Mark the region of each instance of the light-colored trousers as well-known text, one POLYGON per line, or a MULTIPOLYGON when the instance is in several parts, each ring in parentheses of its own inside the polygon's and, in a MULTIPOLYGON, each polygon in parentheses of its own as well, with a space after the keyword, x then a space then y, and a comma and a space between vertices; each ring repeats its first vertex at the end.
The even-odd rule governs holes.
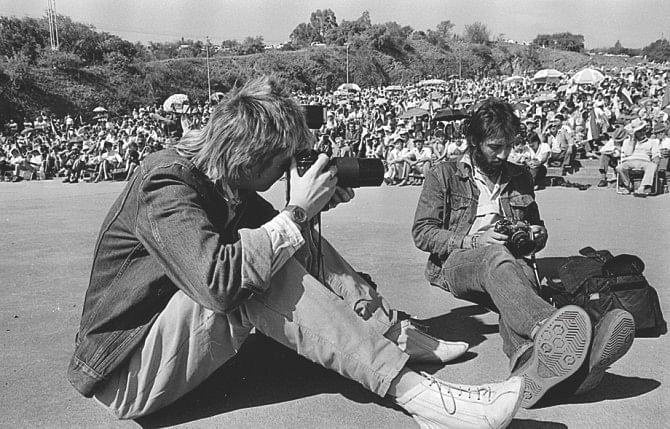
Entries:
POLYGON ((626 186, 630 186, 630 171, 636 169, 640 169, 645 172, 641 181, 641 186, 653 186, 654 176, 658 166, 655 162, 640 160, 626 160, 616 167, 617 170, 621 176, 622 180, 626 186))
POLYGON ((391 382, 405 365, 408 358, 394 343, 383 336, 396 321, 396 314, 387 304, 324 239, 322 243, 323 253, 323 283, 313 275, 318 264, 315 258, 313 241, 308 241, 273 277, 267 294, 253 296, 237 309, 227 314, 216 313, 199 305, 181 291, 177 292, 157 318, 143 343, 123 366, 116 370, 94 395, 98 402, 109 408, 119 419, 135 418, 149 414, 172 403, 196 387, 237 353, 253 328, 315 362, 361 384, 374 393, 384 397, 391 382))

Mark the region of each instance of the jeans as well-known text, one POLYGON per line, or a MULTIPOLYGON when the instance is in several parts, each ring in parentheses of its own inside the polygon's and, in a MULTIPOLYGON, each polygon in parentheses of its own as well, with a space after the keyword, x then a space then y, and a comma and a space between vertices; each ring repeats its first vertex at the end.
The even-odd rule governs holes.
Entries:
POLYGON ((225 314, 214 312, 196 303, 180 290, 171 299, 152 326, 145 340, 124 365, 117 369, 94 395, 98 402, 109 408, 119 418, 135 418, 149 414, 173 402, 194 388, 235 355, 253 328, 317 363, 359 383, 376 394, 384 397, 391 382, 405 365, 408 358, 395 344, 383 336, 396 321, 396 313, 389 309, 384 299, 363 280, 326 240, 322 241, 323 257, 323 283, 310 273, 319 265, 314 257, 314 242, 307 240, 306 244, 273 276, 268 290, 263 294, 254 295, 235 310, 225 314))
POLYGON ((554 313, 555 309, 539 296, 539 288, 533 268, 525 260, 515 258, 504 245, 489 245, 473 249, 458 249, 452 252, 443 264, 441 274, 443 281, 442 286, 447 288, 456 297, 481 305, 499 313, 499 329, 503 342, 503 350, 510 360, 512 367, 518 358, 532 343, 531 334, 536 326, 554 313))

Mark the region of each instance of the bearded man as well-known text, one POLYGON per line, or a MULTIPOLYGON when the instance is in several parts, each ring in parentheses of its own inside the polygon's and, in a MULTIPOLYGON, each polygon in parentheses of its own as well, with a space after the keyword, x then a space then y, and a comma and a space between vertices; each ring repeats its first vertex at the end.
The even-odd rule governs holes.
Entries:
POLYGON ((541 298, 536 274, 528 258, 545 247, 548 235, 535 200, 532 177, 526 169, 506 161, 515 141, 519 138, 520 121, 509 104, 497 99, 488 99, 476 110, 464 128, 469 150, 457 160, 441 163, 433 167, 426 176, 416 211, 412 232, 415 244, 419 249, 430 253, 425 274, 431 284, 452 293, 456 297, 476 303, 499 313, 499 326, 504 352, 509 359, 511 374, 525 377, 525 391, 521 406, 527 408, 536 404, 553 386, 571 387, 577 378, 576 393, 582 393, 592 389, 602 380, 605 368, 625 354, 632 344, 634 333, 633 318, 628 312, 617 309, 608 313, 593 327, 587 314, 577 306, 566 306, 558 310, 541 298), (529 223, 530 249, 519 252, 508 232, 502 232, 494 226, 501 220, 529 223))

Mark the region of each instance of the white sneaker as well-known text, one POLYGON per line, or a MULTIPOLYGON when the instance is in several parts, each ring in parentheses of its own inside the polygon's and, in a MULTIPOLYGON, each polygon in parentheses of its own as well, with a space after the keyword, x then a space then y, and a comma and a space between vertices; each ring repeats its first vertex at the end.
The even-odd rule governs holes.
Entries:
POLYGON ((396 399, 397 403, 412 415, 422 429, 433 429, 444 428, 465 429, 484 428, 489 429, 506 427, 510 422, 520 407, 524 386, 523 377, 512 377, 504 382, 478 386, 460 385, 445 382, 422 372, 425 380, 407 393, 396 399))
POLYGON ((410 356, 409 363, 447 363, 463 355, 469 349, 469 344, 465 342, 451 342, 438 339, 427 334, 418 329, 408 320, 403 320, 393 326, 385 335, 389 339, 395 342, 401 350, 410 356))

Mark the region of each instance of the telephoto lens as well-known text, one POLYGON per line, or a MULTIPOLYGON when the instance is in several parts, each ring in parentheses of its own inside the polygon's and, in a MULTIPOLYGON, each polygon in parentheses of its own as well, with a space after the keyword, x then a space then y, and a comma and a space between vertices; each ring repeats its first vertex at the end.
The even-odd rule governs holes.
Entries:
MULTIPOLYGON (((330 159, 327 168, 334 164, 337 168, 337 172, 338 186, 353 188, 382 186, 384 175, 384 167, 381 160, 372 158, 336 157, 330 159)), ((313 165, 319 154, 316 150, 306 150, 298 153, 296 157, 298 172, 301 176, 313 165)))

